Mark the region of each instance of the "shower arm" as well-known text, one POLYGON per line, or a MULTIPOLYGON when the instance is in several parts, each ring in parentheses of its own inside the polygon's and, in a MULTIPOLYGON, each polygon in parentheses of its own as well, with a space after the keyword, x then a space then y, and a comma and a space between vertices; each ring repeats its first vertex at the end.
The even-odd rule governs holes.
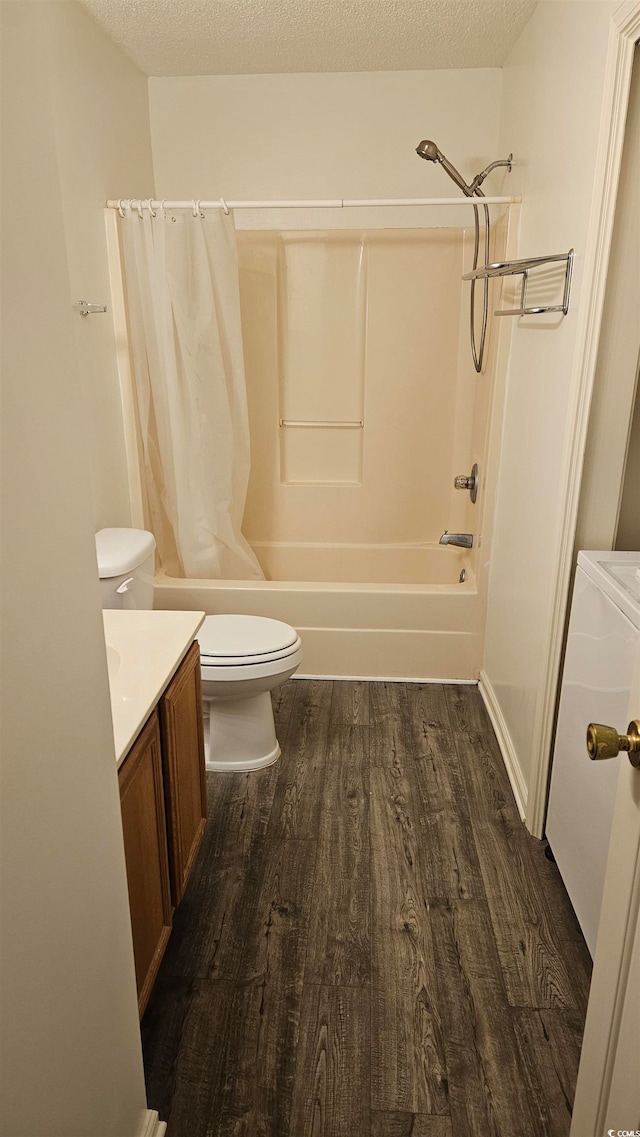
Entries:
POLYGON ((511 172, 513 155, 509 154, 507 159, 493 161, 474 177, 471 183, 467 184, 461 174, 446 157, 433 140, 422 140, 416 148, 416 153, 423 159, 440 164, 451 179, 459 188, 466 197, 478 196, 483 197, 480 187, 490 172, 497 167, 507 167, 511 172))
POLYGON ((485 169, 475 176, 468 188, 469 192, 469 196, 485 196, 479 188, 491 171, 497 167, 507 167, 510 173, 512 166, 513 155, 511 153, 506 160, 497 160, 489 164, 485 169))

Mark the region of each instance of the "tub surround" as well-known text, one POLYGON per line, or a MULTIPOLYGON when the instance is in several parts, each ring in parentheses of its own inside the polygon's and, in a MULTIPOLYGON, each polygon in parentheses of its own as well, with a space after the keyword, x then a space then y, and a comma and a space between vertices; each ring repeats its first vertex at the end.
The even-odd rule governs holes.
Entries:
MULTIPOLYGON (((326 577, 321 565, 310 578, 279 564, 281 548, 290 561, 290 547, 321 546, 333 560, 353 543, 397 555, 403 547, 436 543, 444 529, 478 532, 478 510, 453 487, 453 477, 477 461, 483 465, 484 438, 476 451, 470 449, 478 400, 486 401, 488 382, 478 379, 469 360, 466 293, 461 277, 470 259, 464 227, 443 229, 250 232, 238 234, 239 273, 246 380, 251 433, 251 472, 242 529, 269 578, 367 581, 369 575, 343 575, 339 565, 326 577)), ((393 565, 376 580, 397 581, 393 565)), ((422 572, 411 580, 427 580, 422 572)))
POLYGON ((204 620, 205 614, 201 611, 154 611, 104 610, 103 614, 108 666, 116 760, 119 767, 155 705, 180 665, 204 620))
POLYGON ((446 681, 477 681, 481 664, 484 607, 466 551, 443 548, 434 550, 432 571, 424 575, 434 583, 403 585, 317 581, 217 581, 173 578, 162 572, 155 577, 154 602, 156 609, 203 609, 208 613, 242 613, 282 620, 296 628, 304 644, 303 676, 316 678, 409 679, 446 681), (465 583, 451 583, 450 564, 454 562, 457 570, 468 564, 465 583))

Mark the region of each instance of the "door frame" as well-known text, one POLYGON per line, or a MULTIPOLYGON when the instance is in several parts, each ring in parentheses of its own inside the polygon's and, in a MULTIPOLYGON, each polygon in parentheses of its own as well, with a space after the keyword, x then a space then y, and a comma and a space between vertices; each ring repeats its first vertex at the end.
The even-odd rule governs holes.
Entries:
POLYGON ((566 613, 573 562, 584 455, 603 314, 631 80, 636 43, 640 38, 640 0, 627 0, 611 16, 600 130, 589 235, 584 262, 584 299, 581 305, 571 381, 574 425, 561 482, 563 496, 560 522, 561 530, 560 553, 552 603, 552 618, 542 695, 535 724, 534 762, 528 796, 526 824, 534 836, 541 838, 544 830, 557 690, 564 639, 566 613))
MULTIPOLYGON (((637 970, 640 960, 640 770, 633 769, 623 753, 618 759, 620 766, 596 951, 572 1118, 571 1137, 603 1137, 607 1133, 638 1126, 639 1116, 626 1116, 639 1108, 640 1096, 636 1074, 637 1036, 635 1004, 639 981, 637 970)), ((640 715, 640 652, 639 648, 629 707, 629 720, 640 715)))

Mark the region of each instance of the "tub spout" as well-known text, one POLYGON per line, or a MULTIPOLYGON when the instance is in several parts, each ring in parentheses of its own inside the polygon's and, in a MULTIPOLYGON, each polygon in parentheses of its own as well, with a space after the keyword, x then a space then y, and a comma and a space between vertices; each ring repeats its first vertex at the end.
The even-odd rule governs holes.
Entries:
POLYGON ((472 548, 473 544, 473 535, 466 533, 450 533, 446 530, 439 539, 439 544, 444 545, 452 545, 467 548, 472 548))

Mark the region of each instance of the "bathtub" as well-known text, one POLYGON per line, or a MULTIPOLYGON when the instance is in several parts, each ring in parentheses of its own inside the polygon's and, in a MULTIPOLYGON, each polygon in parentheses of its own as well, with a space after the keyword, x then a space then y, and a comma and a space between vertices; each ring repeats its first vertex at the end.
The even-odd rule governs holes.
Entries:
POLYGON ((304 660, 298 677, 384 679, 428 681, 477 681, 481 664, 484 609, 473 572, 474 553, 450 546, 416 545, 342 545, 338 546, 266 544, 253 543, 268 580, 261 581, 185 579, 159 572, 155 578, 154 607, 167 610, 202 610, 208 614, 237 612, 280 619, 296 627, 303 640, 304 660))

